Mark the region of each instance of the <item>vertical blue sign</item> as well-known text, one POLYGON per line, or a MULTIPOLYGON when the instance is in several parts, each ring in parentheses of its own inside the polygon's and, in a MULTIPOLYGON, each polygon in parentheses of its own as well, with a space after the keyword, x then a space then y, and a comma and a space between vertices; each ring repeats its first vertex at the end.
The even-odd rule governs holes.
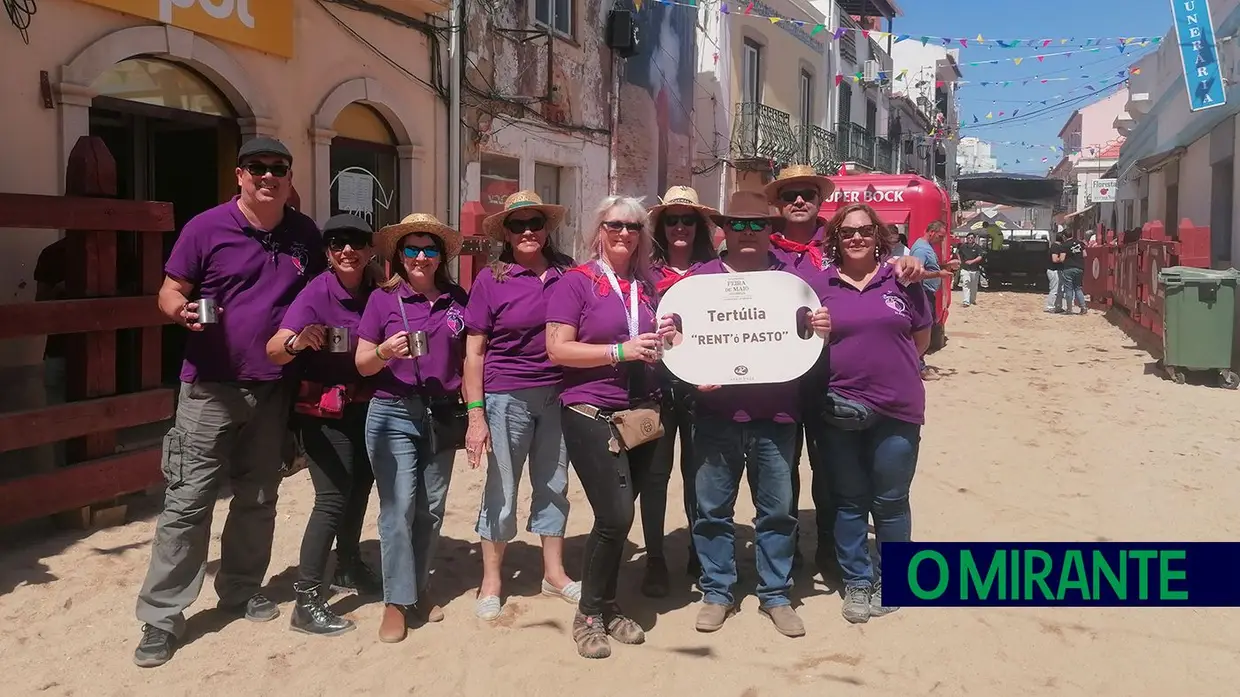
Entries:
POLYGON ((1171 0, 1177 37, 1184 71, 1187 92, 1190 104, 1190 110, 1194 112, 1226 104, 1226 93, 1219 65, 1215 37, 1208 0, 1171 0))

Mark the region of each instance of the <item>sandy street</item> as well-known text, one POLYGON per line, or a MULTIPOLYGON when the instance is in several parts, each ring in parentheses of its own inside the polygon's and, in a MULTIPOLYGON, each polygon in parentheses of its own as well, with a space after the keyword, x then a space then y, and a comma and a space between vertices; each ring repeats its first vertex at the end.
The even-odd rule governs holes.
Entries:
MULTIPOLYGON (((637 541, 622 576, 629 610, 649 631, 644 647, 617 646, 609 661, 578 659, 569 636, 573 607, 538 595, 538 551, 527 533, 509 549, 510 596, 502 619, 488 627, 471 613, 481 566, 474 531, 482 474, 465 468, 463 455, 455 474, 434 586, 448 620, 415 629, 402 645, 382 645, 375 638, 381 605, 338 601, 361 627, 338 639, 316 639, 287 629, 297 551, 313 493, 306 473, 288 480, 282 494, 269 595, 281 602, 285 614, 272 624, 225 623, 215 609, 210 580, 190 619, 191 641, 162 669, 140 670, 130 660, 140 629, 133 616, 134 599, 147 565, 152 522, 148 517, 83 537, 67 534, 6 541, 0 556, 0 665, 5 695, 339 695, 640 695, 738 697, 805 695, 1232 695, 1240 678, 1240 612, 1229 610, 920 610, 907 608, 863 626, 849 626, 839 615, 840 598, 824 586, 810 563, 794 589, 810 634, 799 640, 783 639, 756 610, 751 531, 742 532, 742 611, 714 636, 694 632, 695 596, 685 579, 670 598, 652 603, 637 595, 643 556, 637 541)), ((983 292, 978 307, 954 310, 950 345, 931 360, 945 375, 929 386, 931 409, 913 494, 916 538, 928 540, 1234 540, 1240 537, 1240 437, 1235 420, 1240 394, 1209 387, 1178 386, 1146 372, 1150 359, 1100 316, 1045 316, 1038 296, 983 292)), ((574 481, 569 548, 571 569, 576 576, 590 511, 574 481)), ((683 516, 674 502, 668 513, 671 565, 681 581, 686 543, 683 516)), ((378 562, 373 502, 364 549, 378 562)), ((216 507, 214 570, 225 500, 216 507)), ((753 507, 742 502, 737 519, 748 520, 753 507)), ((680 487, 674 474, 670 501, 678 501, 680 487)), ((813 511, 802 510, 803 531, 813 511)))

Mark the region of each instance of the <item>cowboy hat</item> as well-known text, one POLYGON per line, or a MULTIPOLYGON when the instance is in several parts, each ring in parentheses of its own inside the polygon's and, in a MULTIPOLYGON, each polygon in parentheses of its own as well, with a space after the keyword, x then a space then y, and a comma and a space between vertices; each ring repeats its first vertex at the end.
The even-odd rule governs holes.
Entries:
POLYGON ((661 203, 648 209, 649 216, 652 221, 657 221, 666 208, 673 206, 683 206, 691 208, 707 219, 718 214, 717 210, 701 204, 696 190, 687 186, 672 186, 667 191, 664 196, 660 199, 661 203))
POLYGON ((483 228, 485 233, 492 238, 502 242, 506 241, 506 232, 503 226, 509 215, 519 210, 534 210, 540 212, 546 219, 545 229, 549 231, 558 227, 564 219, 566 210, 563 206, 544 203, 541 198, 536 192, 528 190, 522 190, 509 195, 505 200, 503 210, 484 219, 483 228))
POLYGON ((459 254, 461 247, 461 233, 438 220, 434 215, 422 213, 414 213, 407 216, 399 223, 382 227, 374 237, 374 244, 378 251, 381 259, 385 261, 390 260, 396 252, 396 245, 408 234, 428 234, 439 238, 444 249, 445 262, 459 254))
POLYGON ((823 200, 830 196, 836 189, 835 184, 827 177, 819 175, 810 165, 796 164, 782 169, 776 179, 765 186, 764 191, 769 202, 775 203, 778 199, 780 190, 786 187, 801 184, 811 185, 819 191, 819 201, 823 200))
POLYGON ((727 227, 732 219, 759 219, 764 220, 773 225, 784 219, 773 209, 762 192, 754 190, 738 190, 732 194, 723 213, 713 213, 710 218, 721 227, 727 227))

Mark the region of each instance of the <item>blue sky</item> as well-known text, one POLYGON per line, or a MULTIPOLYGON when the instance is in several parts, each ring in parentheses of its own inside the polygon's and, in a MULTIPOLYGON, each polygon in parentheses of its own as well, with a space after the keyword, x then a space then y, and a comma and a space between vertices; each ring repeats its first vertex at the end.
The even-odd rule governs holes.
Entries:
MULTIPOLYGON (((1029 57, 1017 65, 1011 59, 996 65, 962 66, 963 80, 968 81, 959 91, 964 136, 973 135, 985 140, 1046 145, 1058 144, 1057 134, 1074 109, 1089 102, 1086 84, 1097 88, 1123 79, 1116 74, 1156 48, 1131 46, 1122 53, 1116 48, 1115 37, 1164 36, 1173 23, 1169 0, 897 0, 906 15, 895 19, 893 33, 968 38, 969 48, 961 47, 961 63, 1058 53, 1083 46, 1089 38, 1110 37, 1102 51, 1047 57, 1041 62, 1029 57), (1003 49, 990 39, 1055 39, 1046 49, 1023 45, 1003 49), (1015 81, 1010 86, 980 86, 979 82, 1015 81), (997 115, 1003 110, 1007 119, 1017 110, 1017 118, 1006 125, 997 115), (1040 83, 1034 76, 1070 79, 1040 83), (991 126, 977 127, 972 124, 974 115, 991 126), (981 47, 974 39, 980 34, 987 40, 981 47), (1025 113, 1046 110, 1025 120, 1025 113), (1063 46, 1059 40, 1065 38, 1076 39, 1063 46), (997 118, 987 121, 985 114, 991 113, 997 118)), ((996 144, 992 152, 1005 171, 1044 174, 1061 156, 1045 147, 1039 149, 996 144)))

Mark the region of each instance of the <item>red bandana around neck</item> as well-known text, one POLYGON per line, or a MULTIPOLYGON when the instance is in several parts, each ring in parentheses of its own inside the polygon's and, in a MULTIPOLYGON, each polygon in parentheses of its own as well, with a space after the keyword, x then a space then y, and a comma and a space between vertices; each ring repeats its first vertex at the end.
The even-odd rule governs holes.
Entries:
MULTIPOLYGON (((600 297, 608 297, 613 290, 607 276, 600 271, 596 263, 591 262, 570 269, 569 272, 576 272, 585 275, 594 283, 595 289, 600 297)), ((640 301, 649 304, 653 303, 644 284, 639 283, 638 294, 640 301)), ((630 281, 626 279, 617 277, 618 284, 621 292, 627 296, 630 286, 630 281)))
POLYGON ((818 268, 822 268, 823 256, 822 248, 815 243, 804 244, 793 241, 785 237, 781 234, 776 233, 771 235, 771 243, 783 251, 797 255, 808 254, 814 265, 818 268))

